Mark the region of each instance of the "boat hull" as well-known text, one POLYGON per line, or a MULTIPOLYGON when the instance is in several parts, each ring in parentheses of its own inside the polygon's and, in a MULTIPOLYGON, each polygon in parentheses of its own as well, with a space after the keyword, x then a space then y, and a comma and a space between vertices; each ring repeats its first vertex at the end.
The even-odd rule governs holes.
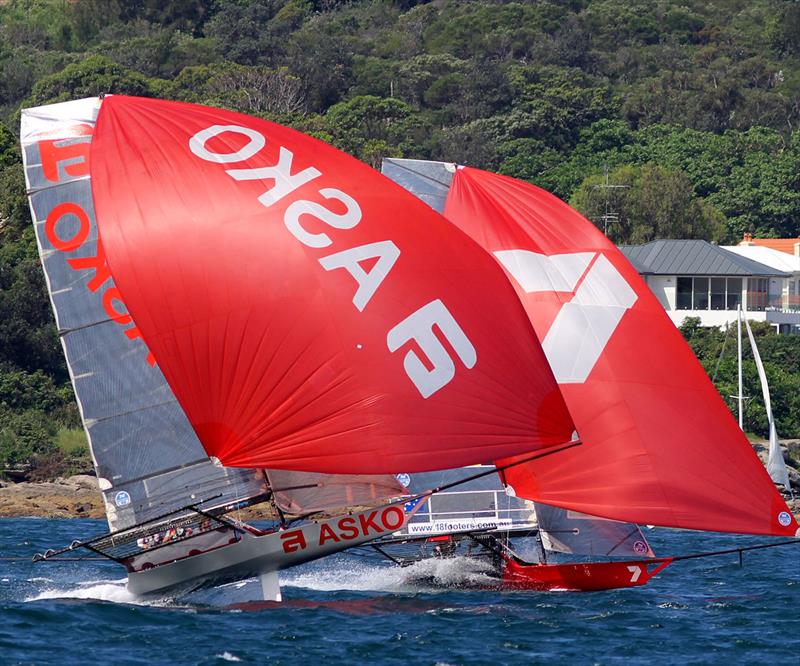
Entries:
POLYGON ((597 591, 633 587, 644 585, 672 562, 672 558, 624 561, 560 564, 527 564, 511 558, 505 558, 501 587, 505 589, 526 590, 542 590, 597 591))
POLYGON ((381 508, 306 524, 295 529, 279 530, 263 533, 248 527, 238 528, 229 543, 201 552, 192 549, 191 538, 185 542, 184 556, 155 564, 149 562, 141 569, 129 572, 127 587, 135 595, 155 594, 176 590, 186 590, 259 576, 291 567, 342 551, 401 529, 407 520, 402 504, 393 504, 381 508))

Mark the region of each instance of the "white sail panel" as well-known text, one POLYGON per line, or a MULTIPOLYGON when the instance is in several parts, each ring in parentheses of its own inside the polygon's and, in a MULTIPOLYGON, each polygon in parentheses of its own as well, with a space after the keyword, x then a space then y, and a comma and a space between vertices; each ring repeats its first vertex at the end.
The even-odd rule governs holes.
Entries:
POLYGON ((769 427, 769 446, 767 470, 775 484, 783 485, 788 491, 790 487, 788 472, 779 443, 772 410, 768 382, 762 361, 749 322, 740 309, 740 318, 744 321, 759 376, 769 427))

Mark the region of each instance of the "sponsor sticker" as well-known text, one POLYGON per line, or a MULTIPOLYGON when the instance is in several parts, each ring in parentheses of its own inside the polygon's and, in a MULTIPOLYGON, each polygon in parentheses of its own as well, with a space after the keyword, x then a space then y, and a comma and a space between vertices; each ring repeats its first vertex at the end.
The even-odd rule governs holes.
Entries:
POLYGON ((131 503, 131 499, 130 494, 126 491, 119 491, 115 496, 115 502, 116 506, 121 507, 127 506, 131 503))
POLYGON ((507 529, 512 526, 512 519, 472 519, 465 519, 436 520, 431 522, 408 523, 408 533, 413 535, 426 534, 433 534, 464 531, 480 530, 507 529))
POLYGON ((411 478, 409 474, 405 473, 400 473, 395 476, 396 480, 402 485, 407 488, 411 482, 411 478))
POLYGON ((643 554, 647 553, 648 549, 647 545, 641 540, 634 541, 633 548, 634 552, 639 554, 643 554))
POLYGON ((784 511, 779 513, 778 517, 778 521, 780 525, 785 527, 790 525, 792 521, 791 515, 788 512, 784 511))

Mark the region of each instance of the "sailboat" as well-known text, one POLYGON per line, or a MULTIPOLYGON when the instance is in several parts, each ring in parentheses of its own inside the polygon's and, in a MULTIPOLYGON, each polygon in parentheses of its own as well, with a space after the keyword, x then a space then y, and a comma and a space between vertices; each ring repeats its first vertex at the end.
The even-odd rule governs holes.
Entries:
MULTIPOLYGON (((434 586, 505 589, 593 591, 643 585, 672 562, 672 558, 657 558, 639 526, 589 516, 509 495, 498 474, 461 482, 451 490, 434 495, 399 531, 363 546, 406 569, 406 581, 434 586), (446 566, 440 576, 436 567, 414 566, 429 560, 452 561, 456 575, 446 566)), ((404 476, 403 481, 412 493, 453 483, 459 479, 470 479, 482 466, 404 476)))
POLYGON ((766 468, 774 483, 782 487, 786 492, 791 493, 791 486, 785 461, 780 446, 771 405, 769 387, 763 363, 751 328, 745 312, 740 305, 738 309, 737 326, 738 371, 738 417, 739 427, 743 430, 743 403, 742 366, 742 325, 744 324, 753 356, 758 372, 769 429, 769 439, 768 458, 766 468))
POLYGON ((362 163, 317 140, 274 123, 218 109, 161 100, 109 95, 22 110, 21 138, 32 219, 56 322, 106 507, 109 533, 37 556, 41 561, 88 551, 112 559, 126 568, 128 589, 137 594, 158 593, 259 576, 264 599, 281 599, 277 571, 331 554, 401 529, 426 497, 410 498, 393 476, 521 456, 549 455, 580 445, 570 414, 523 309, 499 267, 474 241, 407 192, 362 163), (270 526, 261 529, 243 520, 241 509, 261 507, 270 526))
MULTIPOLYGON (((456 164, 391 158, 384 161, 382 171, 465 231, 500 263, 525 308, 550 363, 584 444, 558 457, 516 465, 500 473, 509 492, 547 506, 626 523, 745 534, 797 535, 797 523, 700 365, 641 277, 614 245, 595 226, 555 196, 519 180, 456 164)), ((547 584, 545 569, 509 560, 506 569, 530 578, 532 585, 547 584)), ((630 573, 635 583, 650 577, 644 568, 630 573)), ((669 563, 665 557, 657 566, 659 570, 669 563)))

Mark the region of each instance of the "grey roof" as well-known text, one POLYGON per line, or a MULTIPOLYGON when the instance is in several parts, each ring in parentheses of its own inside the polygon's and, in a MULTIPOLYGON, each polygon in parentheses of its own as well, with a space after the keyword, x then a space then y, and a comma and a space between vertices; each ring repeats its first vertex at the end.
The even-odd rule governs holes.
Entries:
POLYGON ((790 273, 782 272, 771 267, 744 257, 703 240, 656 240, 640 246, 626 245, 619 248, 640 274, 665 275, 757 276, 772 277, 791 277, 790 273))

